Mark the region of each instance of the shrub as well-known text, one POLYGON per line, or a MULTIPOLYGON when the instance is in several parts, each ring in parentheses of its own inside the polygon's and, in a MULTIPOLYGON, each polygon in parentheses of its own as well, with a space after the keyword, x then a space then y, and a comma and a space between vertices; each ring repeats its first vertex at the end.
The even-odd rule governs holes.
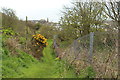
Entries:
POLYGON ((19 43, 21 44, 25 44, 26 38, 22 37, 19 38, 19 43))
POLYGON ((16 51, 16 49, 20 49, 20 45, 16 39, 12 38, 9 38, 5 40, 4 46, 10 50, 11 52, 11 54, 18 54, 16 51))
POLYGON ((36 34, 35 36, 34 34, 30 44, 28 46, 32 52, 33 53, 29 53, 32 54, 35 58, 40 59, 41 56, 43 56, 42 52, 45 46, 46 47, 48 45, 47 40, 45 37, 40 34, 36 34))
POLYGON ((45 37, 40 34, 35 34, 37 35, 33 35, 33 39, 34 39, 36 45, 44 47, 47 45, 48 45, 47 40, 45 37))
POLYGON ((8 38, 9 37, 16 35, 18 33, 16 33, 11 29, 13 28, 3 28, 1 32, 2 32, 4 36, 8 38))
POLYGON ((39 33, 43 35, 44 37, 45 35, 47 39, 53 39, 53 35, 56 35, 58 32, 57 28, 52 26, 43 25, 38 32, 39 33))

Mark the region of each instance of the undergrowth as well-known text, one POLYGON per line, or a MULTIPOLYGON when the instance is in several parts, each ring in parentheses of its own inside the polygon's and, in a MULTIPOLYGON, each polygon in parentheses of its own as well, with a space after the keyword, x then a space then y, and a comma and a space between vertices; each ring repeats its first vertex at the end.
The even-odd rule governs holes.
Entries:
POLYGON ((3 52, 2 59, 2 77, 5 78, 74 78, 77 76, 74 74, 74 70, 70 69, 71 70, 66 70, 66 65, 63 63, 65 62, 58 59, 59 60, 54 59, 56 58, 54 55, 53 49, 51 48, 52 42, 52 40, 49 40, 49 45, 45 48, 43 52, 44 56, 45 57, 42 57, 40 61, 36 59, 32 56, 22 51, 18 50, 16 51, 20 54, 16 55, 10 55, 10 51, 8 49, 4 48, 2 48, 2 54, 3 52))
POLYGON ((86 71, 82 71, 81 69, 81 73, 80 75, 76 75, 75 71, 73 67, 68 65, 64 60, 57 59, 54 52, 52 48, 53 41, 52 40, 48 40, 48 44, 47 47, 44 48, 43 53, 43 57, 39 60, 38 60, 31 55, 27 53, 24 52, 24 51, 17 49, 15 49, 18 54, 14 55, 11 55, 11 51, 7 48, 3 46, 1 49, 0 47, 0 49, 2 53, 2 78, 87 78, 85 77, 89 75, 85 73, 89 73, 91 77, 92 76, 95 75, 90 73, 92 73, 92 69, 90 68, 89 67, 86 71))
POLYGON ((59 60, 60 59, 56 60, 55 58, 56 58, 54 55, 53 49, 51 49, 52 41, 52 40, 47 41, 49 42, 49 45, 44 49, 43 53, 44 57, 42 57, 41 61, 39 63, 35 64, 31 64, 29 68, 27 70, 26 68, 22 69, 22 71, 24 74, 23 73, 22 77, 27 78, 74 78, 77 76, 73 73, 75 72, 71 69, 69 70, 64 69, 66 68, 66 66, 63 61, 59 60))

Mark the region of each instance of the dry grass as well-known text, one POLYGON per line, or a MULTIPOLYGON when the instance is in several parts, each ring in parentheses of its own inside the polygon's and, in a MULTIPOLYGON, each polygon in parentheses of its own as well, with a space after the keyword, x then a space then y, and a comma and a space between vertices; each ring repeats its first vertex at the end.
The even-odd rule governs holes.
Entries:
POLYGON ((89 55, 87 50, 82 50, 81 52, 83 53, 79 53, 75 59, 75 56, 74 51, 71 50, 73 49, 66 49, 66 50, 65 54, 64 59, 68 59, 66 60, 71 64, 75 66, 76 70, 76 71, 79 75, 80 70, 84 69, 89 66, 91 65, 95 71, 96 73, 96 77, 94 78, 117 78, 118 76, 118 61, 117 52, 116 54, 115 50, 106 52, 106 51, 99 52, 95 53, 92 54, 94 54, 92 58, 92 64, 89 63, 89 59, 88 56, 89 58, 88 54, 89 55))
POLYGON ((14 38, 7 38, 9 39, 5 40, 6 47, 10 50, 12 55, 17 54, 19 54, 15 51, 18 49, 20 49, 20 45, 17 38, 16 39, 14 38))
POLYGON ((93 62, 93 66, 95 70, 97 73, 96 77, 99 78, 117 78, 118 74, 118 60, 117 53, 113 52, 108 52, 110 53, 104 52, 102 53, 97 53, 94 55, 93 62))

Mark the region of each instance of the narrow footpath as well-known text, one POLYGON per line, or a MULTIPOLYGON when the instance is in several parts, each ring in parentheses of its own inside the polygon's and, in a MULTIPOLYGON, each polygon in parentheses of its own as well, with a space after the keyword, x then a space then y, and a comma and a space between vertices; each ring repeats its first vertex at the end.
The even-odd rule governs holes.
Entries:
POLYGON ((29 68, 25 69, 24 68, 22 72, 24 73, 23 76, 20 77, 25 78, 76 78, 74 71, 75 70, 69 69, 67 69, 67 67, 64 61, 57 59, 56 58, 54 52, 52 48, 52 44, 53 42, 52 40, 48 40, 49 45, 45 48, 44 48, 43 52, 44 58, 43 56, 39 63, 31 64, 31 66, 29 68))

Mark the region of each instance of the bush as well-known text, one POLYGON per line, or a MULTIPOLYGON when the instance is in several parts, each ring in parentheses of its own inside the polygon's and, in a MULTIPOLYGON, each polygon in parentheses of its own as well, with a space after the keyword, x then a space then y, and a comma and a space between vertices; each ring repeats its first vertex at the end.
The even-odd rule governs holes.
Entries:
POLYGON ((47 39, 53 39, 53 36, 57 34, 58 32, 58 31, 55 27, 51 26, 49 26, 43 25, 37 33, 39 33, 43 35, 44 37, 45 35, 47 39))
POLYGON ((12 28, 6 28, 2 27, 4 28, 1 30, 3 36, 7 38, 17 35, 18 34, 14 31, 13 30, 12 28))
POLYGON ((35 36, 34 34, 30 44, 28 46, 32 52, 32 54, 35 58, 40 59, 41 56, 43 56, 43 53, 42 52, 45 46, 46 47, 48 45, 47 40, 45 37, 40 34, 36 34, 35 36))
POLYGON ((20 45, 16 39, 12 38, 8 38, 7 40, 6 38, 4 45, 5 43, 4 47, 5 47, 11 51, 11 54, 18 54, 16 51, 16 49, 20 49, 20 45))
POLYGON ((47 44, 48 46, 47 39, 45 37, 40 34, 35 34, 37 35, 33 35, 33 37, 35 44, 39 46, 46 47, 47 44))
POLYGON ((19 38, 19 43, 24 45, 26 40, 26 38, 22 37, 19 38))

